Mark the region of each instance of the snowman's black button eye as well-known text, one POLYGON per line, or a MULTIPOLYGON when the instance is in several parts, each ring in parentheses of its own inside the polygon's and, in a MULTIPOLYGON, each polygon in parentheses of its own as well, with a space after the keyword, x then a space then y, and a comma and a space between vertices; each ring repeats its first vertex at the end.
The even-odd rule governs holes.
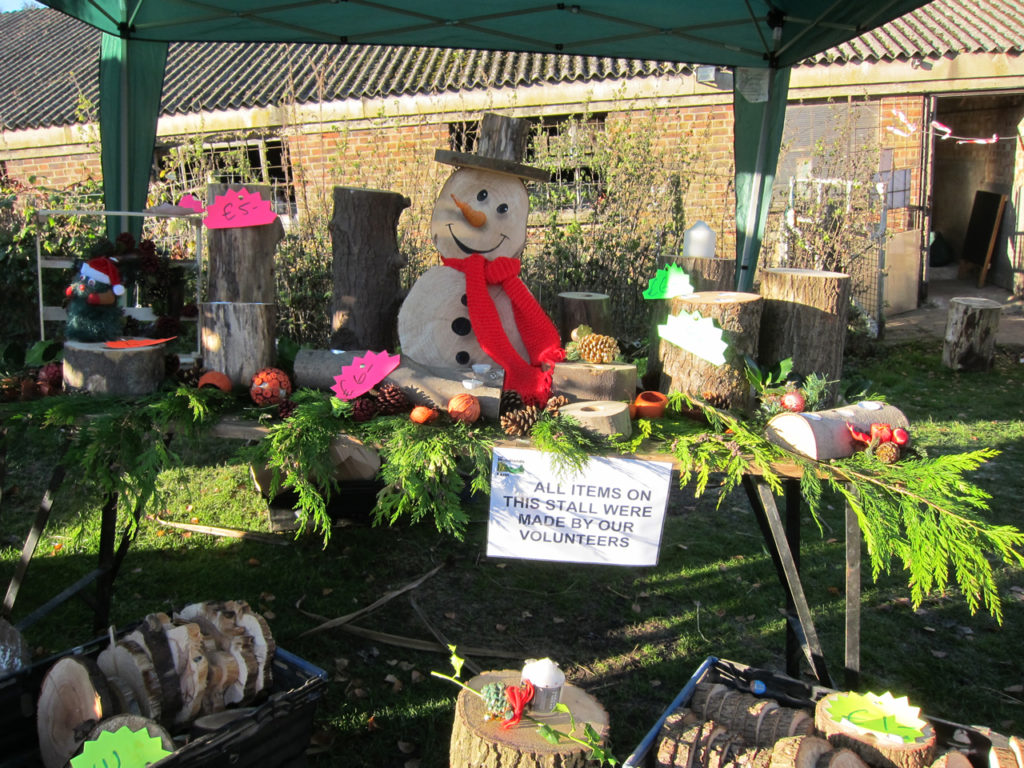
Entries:
POLYGON ((477 200, 481 202, 487 199, 488 195, 487 190, 480 190, 477 195, 477 200))
POLYGON ((468 306, 468 296, 465 294, 463 294, 460 300, 463 306, 468 306))
POLYGON ((504 215, 508 212, 509 208, 508 204, 502 203, 497 208, 497 213, 504 215))
POLYGON ((452 331, 459 336, 465 336, 469 334, 472 329, 470 320, 465 317, 458 317, 451 324, 452 331))
POLYGON ((463 366, 468 364, 470 360, 470 356, 468 352, 464 351, 459 351, 456 355, 455 359, 457 364, 463 366))

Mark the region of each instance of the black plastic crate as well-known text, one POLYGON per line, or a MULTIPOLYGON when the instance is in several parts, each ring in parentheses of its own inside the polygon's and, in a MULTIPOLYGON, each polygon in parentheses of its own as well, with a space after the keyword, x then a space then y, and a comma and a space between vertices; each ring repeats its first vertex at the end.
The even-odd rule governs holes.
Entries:
MULTIPOLYGON (((835 690, 826 687, 801 681, 777 672, 709 656, 699 667, 623 764, 623 768, 650 768, 653 764, 656 743, 665 720, 677 709, 687 706, 698 683, 704 682, 725 684, 738 690, 773 699, 786 706, 806 709, 813 713, 816 702, 835 690)), ((928 722, 935 732, 937 744, 942 747, 955 748, 964 753, 976 768, 989 768, 989 752, 992 746, 1005 746, 1006 737, 976 726, 967 726, 920 713, 920 717, 928 722)))
MULTIPOLYGON (((247 715, 232 721, 216 731, 193 740, 154 765, 164 768, 196 768, 213 765, 256 766, 263 768, 294 768, 305 765, 304 753, 310 739, 317 704, 323 696, 327 678, 326 671, 278 647, 273 660, 273 684, 266 698, 247 715)), ((0 680, 0 767, 40 766, 35 718, 35 704, 46 672, 60 658, 71 655, 97 655, 110 641, 106 638, 97 638, 89 643, 45 659, 0 680)))

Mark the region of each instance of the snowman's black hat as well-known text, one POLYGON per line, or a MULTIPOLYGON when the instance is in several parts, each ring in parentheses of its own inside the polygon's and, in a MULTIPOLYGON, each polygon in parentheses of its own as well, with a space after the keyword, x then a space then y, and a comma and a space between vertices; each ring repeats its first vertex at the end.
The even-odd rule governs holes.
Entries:
POLYGON ((465 167, 505 174, 538 181, 550 182, 550 174, 545 170, 525 165, 520 162, 524 154, 531 127, 529 121, 493 113, 485 113, 481 121, 476 153, 459 152, 439 149, 434 152, 436 161, 459 167, 465 167))

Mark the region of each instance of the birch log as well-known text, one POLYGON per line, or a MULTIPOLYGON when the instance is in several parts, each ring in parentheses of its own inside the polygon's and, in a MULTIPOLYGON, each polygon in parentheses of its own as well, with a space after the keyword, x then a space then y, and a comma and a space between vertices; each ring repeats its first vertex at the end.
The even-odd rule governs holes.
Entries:
POLYGON ((989 371, 993 365, 996 339, 1002 307, 997 301, 977 297, 955 297, 950 300, 943 346, 943 365, 954 370, 975 371, 989 371))
POLYGON ((573 330, 581 325, 588 325, 593 332, 613 336, 610 315, 610 298, 608 294, 585 291, 575 291, 558 293, 560 313, 559 330, 562 343, 568 343, 573 330))
MULTIPOLYGON (((275 302, 276 293, 274 266, 276 247, 285 235, 280 219, 275 219, 272 223, 253 227, 239 227, 207 230, 208 246, 208 267, 207 300, 213 302, 227 301, 269 303, 275 302)), ((244 187, 249 193, 258 192, 263 200, 272 200, 270 186, 233 184, 212 184, 207 186, 207 205, 212 204, 215 198, 244 187)))
POLYGON ((664 355, 660 389, 664 392, 681 392, 707 401, 715 406, 748 411, 752 403, 750 386, 746 378, 744 356, 756 357, 758 350, 758 336, 763 301, 758 294, 714 291, 697 293, 675 298, 671 302, 671 315, 677 315, 684 311, 689 314, 699 313, 702 318, 711 318, 722 331, 722 338, 726 342, 725 363, 720 365, 703 358, 691 351, 673 343, 668 344, 664 355))
POLYGON ((852 424, 862 432, 869 433, 871 423, 883 423, 895 427, 909 428, 909 423, 902 411, 893 406, 874 401, 862 401, 845 407, 806 413, 781 413, 773 417, 766 426, 766 436, 769 441, 789 450, 816 460, 829 460, 851 456, 858 447, 846 424, 852 424))
POLYGON ((202 326, 201 345, 205 368, 226 374, 233 386, 249 386, 252 376, 258 371, 274 363, 275 304, 268 303, 211 302, 202 304, 201 311, 202 326))

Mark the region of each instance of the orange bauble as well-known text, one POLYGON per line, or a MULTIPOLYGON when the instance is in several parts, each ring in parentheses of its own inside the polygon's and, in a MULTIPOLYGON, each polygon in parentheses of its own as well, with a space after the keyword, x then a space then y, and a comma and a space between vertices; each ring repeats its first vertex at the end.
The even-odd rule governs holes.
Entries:
POLYGON ((209 371, 201 375, 197 383, 197 388, 202 388, 208 386, 216 387, 226 392, 230 392, 232 388, 231 380, 223 373, 218 371, 209 371))
POLYGON ((449 415, 453 420, 471 423, 476 421, 480 417, 481 409, 479 399, 474 395, 467 393, 460 393, 451 398, 447 408, 449 415))
POLYGON ((410 419, 414 422, 424 424, 434 421, 439 415, 438 411, 427 406, 420 405, 413 408, 410 414, 410 419))
POLYGON ((275 405, 280 403, 288 398, 292 390, 291 382, 286 373, 278 368, 266 368, 259 371, 251 378, 250 395, 253 402, 260 406, 275 405))

